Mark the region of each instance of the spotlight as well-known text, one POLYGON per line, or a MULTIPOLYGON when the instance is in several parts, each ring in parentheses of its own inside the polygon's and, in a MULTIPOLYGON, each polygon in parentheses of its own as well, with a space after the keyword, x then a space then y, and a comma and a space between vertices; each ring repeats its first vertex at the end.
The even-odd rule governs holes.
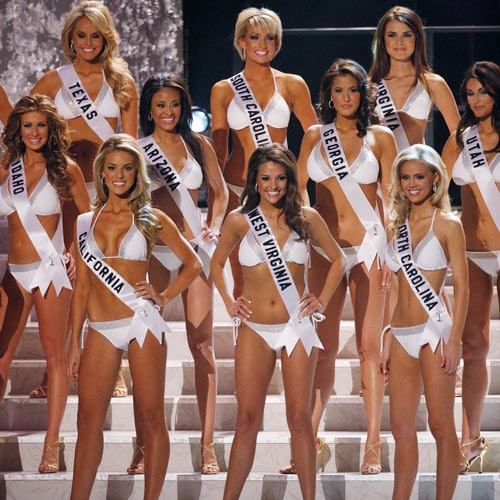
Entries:
POLYGON ((211 115, 206 110, 202 108, 197 106, 192 106, 192 115, 193 119, 192 121, 191 128, 194 132, 199 133, 203 133, 208 130, 211 125, 211 115))

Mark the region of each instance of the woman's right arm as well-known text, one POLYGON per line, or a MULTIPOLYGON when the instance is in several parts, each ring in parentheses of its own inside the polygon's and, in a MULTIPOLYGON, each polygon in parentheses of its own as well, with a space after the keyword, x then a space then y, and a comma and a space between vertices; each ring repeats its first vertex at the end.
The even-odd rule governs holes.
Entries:
POLYGON ((5 125, 7 121, 9 115, 12 110, 12 105, 6 92, 3 86, 0 84, 0 118, 1 122, 5 125))
POLYGON ((213 145, 216 153, 220 168, 224 171, 228 155, 229 126, 227 121, 228 93, 230 90, 226 81, 220 81, 212 87, 210 99, 210 108, 212 116, 212 122, 211 133, 213 145))
POLYGON ((307 187, 309 176, 307 169, 307 162, 311 152, 319 139, 319 125, 314 125, 309 127, 303 137, 297 163, 298 178, 301 189, 304 205, 309 207, 310 203, 307 187))
POLYGON ((62 83, 58 75, 56 70, 51 70, 43 75, 37 83, 35 84, 30 93, 31 95, 38 94, 45 95, 54 100, 58 90, 62 87, 62 83))
MULTIPOLYGON (((70 309, 70 324, 71 332, 70 349, 68 357, 68 366, 69 374, 74 380, 78 380, 79 367, 81 358, 80 347, 80 339, 84 322, 87 312, 87 307, 90 290, 90 273, 88 267, 83 260, 79 252, 76 252, 76 279, 73 291, 70 309)), ((75 223, 74 241, 77 241, 77 232, 75 223)))
POLYGON ((449 179, 452 180, 452 175, 453 167, 460 153, 460 149, 456 141, 456 132, 453 132, 448 139, 444 146, 442 153, 442 159, 446 167, 449 179))
MULTIPOLYGON (((223 224, 219 241, 215 251, 211 259, 210 266, 211 275, 224 303, 226 309, 230 316, 236 315, 233 309, 235 299, 225 278, 224 269, 225 265, 230 254, 240 241, 242 232, 242 227, 245 223, 243 215, 236 209, 230 213, 223 224)), ((248 317, 251 312, 244 304, 245 317, 248 317)))

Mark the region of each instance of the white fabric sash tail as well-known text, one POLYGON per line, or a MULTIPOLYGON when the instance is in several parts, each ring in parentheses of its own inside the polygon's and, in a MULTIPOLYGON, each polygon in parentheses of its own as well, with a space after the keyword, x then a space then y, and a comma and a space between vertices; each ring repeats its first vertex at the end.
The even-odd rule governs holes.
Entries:
POLYGON ((413 259, 411 235, 408 220, 399 227, 399 236, 396 240, 396 254, 401 265, 401 268, 413 292, 429 316, 429 328, 426 328, 423 336, 420 341, 420 345, 424 345, 428 343, 434 352, 441 338, 447 343, 450 335, 452 320, 441 297, 434 290, 427 280, 423 275, 413 259))
POLYGON ((477 125, 466 130, 463 135, 464 143, 463 153, 467 159, 473 177, 476 183, 494 222, 500 232, 500 193, 494 180, 484 152, 478 131, 477 125))
MULTIPOLYGON (((40 264, 30 284, 31 289, 39 287, 41 294, 45 295, 51 281, 58 296, 63 288, 72 289, 66 270, 64 258, 60 255, 34 211, 29 200, 24 166, 22 158, 10 164, 10 190, 14 206, 25 230, 41 260, 40 264)), ((59 214, 59 219, 55 237, 62 232, 62 214, 59 214)))
POLYGON ((265 217, 259 207, 245 215, 256 239, 259 243, 265 256, 268 267, 290 317, 285 329, 276 340, 276 346, 285 346, 289 356, 300 339, 309 356, 313 347, 324 348, 318 337, 313 323, 325 319, 321 313, 315 313, 309 318, 299 318, 300 297, 297 289, 277 241, 265 217))
POLYGON ((81 82, 72 64, 68 64, 57 69, 58 74, 73 102, 77 106, 80 111, 80 116, 82 116, 90 127, 103 142, 108 138, 115 133, 111 126, 104 117, 98 111, 94 103, 88 94, 85 88, 81 82))
POLYGON ((383 258, 386 241, 386 235, 384 227, 376 211, 372 206, 358 183, 351 174, 349 166, 334 122, 321 126, 321 139, 331 168, 335 174, 340 186, 358 218, 364 227, 366 232, 360 247, 357 253, 358 257, 358 262, 365 262, 368 269, 370 269, 376 257, 383 258))
POLYGON ((135 313, 134 314, 130 328, 136 333, 135 337, 142 348, 147 332, 150 331, 157 339, 161 343, 163 339, 163 334, 170 331, 167 324, 163 319, 157 307, 152 304, 150 300, 145 300, 136 296, 135 290, 121 275, 105 262, 90 251, 86 243, 89 230, 94 212, 89 212, 84 214, 79 215, 77 221, 77 233, 79 251, 82 258, 89 268, 100 281, 105 285, 107 289, 135 313))
POLYGON ((395 105, 385 81, 382 79, 377 85, 378 93, 376 103, 376 111, 383 122, 393 133, 396 141, 398 153, 399 152, 410 146, 409 142, 404 129, 395 105))
POLYGON ((235 94, 235 99, 239 101, 245 110, 249 119, 250 129, 256 148, 260 146, 272 143, 272 141, 265 119, 263 112, 253 94, 251 89, 242 72, 231 77, 228 81, 232 88, 235 94))
POLYGON ((196 239, 198 249, 198 253, 202 261, 204 274, 208 277, 210 272, 210 260, 215 250, 216 246, 214 242, 205 242, 202 238, 202 233, 203 219, 200 211, 194 202, 188 190, 175 168, 155 141, 152 136, 148 136, 139 140, 138 142, 143 150, 147 160, 162 182, 181 212, 196 239))

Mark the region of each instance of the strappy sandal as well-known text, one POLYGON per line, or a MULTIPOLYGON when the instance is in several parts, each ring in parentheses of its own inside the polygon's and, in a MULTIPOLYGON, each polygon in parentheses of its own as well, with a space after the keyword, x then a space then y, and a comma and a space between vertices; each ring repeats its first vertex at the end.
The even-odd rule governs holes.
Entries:
POLYGON ((40 385, 29 392, 29 398, 34 399, 38 399, 47 398, 47 386, 45 385, 40 385))
POLYGON ((380 463, 381 457, 381 440, 376 443, 372 444, 366 444, 365 450, 364 461, 360 469, 361 475, 373 475, 381 473, 382 468, 380 463), (375 463, 371 463, 366 461, 366 457, 368 453, 373 454, 376 458, 377 461, 375 463), (378 453, 376 448, 379 447, 378 453))
POLYGON ((485 454, 489 451, 489 446, 487 442, 484 437, 480 436, 479 437, 469 442, 463 443, 460 447, 460 452, 465 462, 460 462, 461 469, 459 474, 464 474, 469 472, 474 463, 479 459, 479 473, 482 473, 483 465, 483 461, 485 454), (478 454, 465 461, 466 458, 465 454, 464 454, 462 449, 478 442, 480 443, 480 450, 478 454))
MULTIPOLYGON (((320 471, 324 472, 325 466, 327 462, 331 459, 331 451, 329 447, 321 437, 316 440, 316 472, 320 471)), ((291 458, 289 465, 279 470, 280 474, 297 474, 293 460, 291 458)))
POLYGON ((144 451, 145 447, 136 445, 134 449, 134 454, 130 465, 127 469, 127 473, 130 475, 137 475, 144 474, 144 451))
POLYGON ((212 475, 217 474, 221 471, 217 462, 214 446, 214 443, 211 443, 209 446, 201 445, 201 474, 206 475, 212 475), (212 462, 204 462, 204 453, 209 453, 212 457, 212 462))
POLYGON ((43 474, 48 473, 55 473, 59 471, 59 466, 61 457, 64 447, 64 442, 62 438, 60 438, 52 443, 45 442, 44 445, 42 457, 41 462, 39 466, 38 471, 43 474))

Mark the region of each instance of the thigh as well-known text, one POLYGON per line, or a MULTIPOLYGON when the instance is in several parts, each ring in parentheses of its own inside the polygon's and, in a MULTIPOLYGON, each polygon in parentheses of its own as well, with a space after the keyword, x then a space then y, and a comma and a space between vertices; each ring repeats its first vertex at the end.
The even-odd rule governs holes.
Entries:
POLYGON ((287 408, 309 407, 312 396, 312 389, 315 371, 318 355, 318 348, 313 348, 309 357, 301 342, 298 342, 290 356, 283 349, 281 357, 282 370, 286 404, 287 408))
POLYGON ((33 295, 33 299, 37 314, 39 325, 40 338, 43 346, 47 347, 48 345, 65 344, 67 334, 69 311, 72 291, 67 289, 62 289, 58 297, 52 284, 44 297, 37 288, 33 295))
POLYGON ((385 301, 385 293, 381 291, 382 270, 377 268, 375 261, 368 272, 364 263, 358 264, 351 270, 349 284, 354 313, 355 324, 358 346, 364 345, 372 349, 380 349, 380 336, 383 325, 383 320, 385 301))
POLYGON ((413 432, 415 428, 416 413, 420 402, 422 390, 422 384, 419 361, 408 354, 401 345, 396 338, 392 339, 389 364, 389 382, 390 416, 391 426, 394 433, 404 433, 405 430, 413 432))
POLYGON ((434 353, 428 344, 420 349, 420 363, 424 387, 424 391, 430 422, 434 424, 449 425, 454 425, 455 384, 456 380, 456 375, 445 375, 441 366, 441 345, 439 345, 434 353))
POLYGON ((120 365, 123 352, 115 347, 107 339, 97 332, 90 328, 86 337, 79 370, 78 388, 79 404, 79 412, 83 410, 87 413, 105 415, 109 404, 120 365))
POLYGON ((137 404, 141 412, 147 412, 159 408, 163 409, 165 385, 167 346, 165 340, 161 345, 155 336, 149 331, 141 348, 136 339, 130 343, 128 350, 128 356, 130 371, 133 383, 134 391, 134 400, 137 404))
POLYGON ((213 311, 213 288, 212 279, 206 277, 203 273, 196 277, 189 286, 182 294, 183 303, 185 312, 187 333, 191 336, 190 340, 197 342, 203 342, 212 338, 213 311))
POLYGON ((238 412, 261 412, 263 408, 270 380, 274 371, 276 360, 276 354, 259 335, 242 323, 238 337, 237 344, 235 350, 235 379, 236 395, 238 403, 238 412))

